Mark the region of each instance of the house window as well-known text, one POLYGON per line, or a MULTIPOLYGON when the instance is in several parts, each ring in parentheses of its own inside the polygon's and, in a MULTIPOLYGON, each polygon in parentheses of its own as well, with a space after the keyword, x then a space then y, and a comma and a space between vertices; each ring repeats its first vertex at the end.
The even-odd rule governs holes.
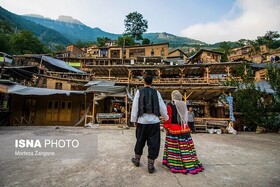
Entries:
POLYGON ((152 56, 154 56, 154 50, 152 48, 151 55, 152 56))
POLYGON ((60 82, 56 82, 55 87, 55 89, 60 89, 61 91, 62 87, 62 83, 60 82))
POLYGON ((161 56, 164 56, 164 49, 162 47, 161 52, 161 56))

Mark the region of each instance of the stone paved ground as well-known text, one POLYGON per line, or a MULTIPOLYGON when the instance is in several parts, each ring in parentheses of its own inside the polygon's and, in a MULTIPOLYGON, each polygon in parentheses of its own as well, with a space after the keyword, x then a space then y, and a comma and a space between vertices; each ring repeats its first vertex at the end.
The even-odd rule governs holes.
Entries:
MULTIPOLYGON (((201 133, 192 135, 197 150, 198 156, 205 168, 204 172, 194 175, 174 174, 161 165, 162 150, 161 148, 160 156, 155 162, 156 170, 155 174, 149 174, 146 167, 147 163, 146 157, 143 158, 139 168, 134 167, 130 160, 133 155, 133 149, 135 141, 134 133, 135 129, 120 129, 116 127, 83 128, 81 127, 60 127, 58 130, 53 127, 0 127, 0 186, 137 186, 186 186, 190 187, 195 186, 232 186, 236 187, 243 186, 276 187, 280 186, 280 134, 275 133, 259 134, 244 132, 236 135, 224 134, 221 135, 201 133), (97 153, 93 159, 73 157, 61 159, 49 159, 45 157, 34 158, 32 157, 20 157, 10 156, 9 150, 14 149, 14 145, 9 144, 8 142, 23 137, 45 136, 44 135, 51 137, 69 137, 73 135, 80 137, 88 138, 88 144, 92 144, 90 137, 97 137, 97 151, 89 149, 84 152, 90 156, 93 151, 97 153)), ((161 144, 163 149, 164 132, 162 132, 162 139, 161 144)), ((147 147, 143 155, 147 156, 147 147)))

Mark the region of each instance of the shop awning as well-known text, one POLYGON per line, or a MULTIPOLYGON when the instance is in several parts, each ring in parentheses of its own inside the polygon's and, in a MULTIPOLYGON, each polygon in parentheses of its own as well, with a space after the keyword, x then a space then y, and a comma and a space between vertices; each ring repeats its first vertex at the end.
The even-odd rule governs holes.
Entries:
POLYGON ((115 82, 114 81, 110 81, 96 80, 92 80, 94 81, 90 81, 86 84, 83 86, 90 86, 94 85, 103 86, 114 86, 115 84, 115 82))
POLYGON ((99 93, 114 94, 119 93, 126 92, 126 87, 124 86, 103 86, 93 85, 89 87, 86 91, 86 93, 99 93))

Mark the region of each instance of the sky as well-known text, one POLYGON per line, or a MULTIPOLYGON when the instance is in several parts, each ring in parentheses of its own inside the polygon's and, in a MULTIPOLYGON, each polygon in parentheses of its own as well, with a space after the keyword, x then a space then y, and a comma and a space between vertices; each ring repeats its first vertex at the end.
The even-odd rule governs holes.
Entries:
POLYGON ((147 32, 165 32, 180 36, 187 37, 209 43, 214 43, 222 41, 236 41, 243 38, 248 39, 256 39, 257 36, 263 36, 269 30, 280 32, 280 0, 0 0, 0 6, 16 14, 22 15, 27 14, 38 14, 53 19, 57 19, 59 15, 65 15, 70 16, 93 28, 98 27, 104 31, 119 34, 123 33, 125 29, 124 22, 125 16, 134 11, 140 12, 148 22, 148 28, 147 32))

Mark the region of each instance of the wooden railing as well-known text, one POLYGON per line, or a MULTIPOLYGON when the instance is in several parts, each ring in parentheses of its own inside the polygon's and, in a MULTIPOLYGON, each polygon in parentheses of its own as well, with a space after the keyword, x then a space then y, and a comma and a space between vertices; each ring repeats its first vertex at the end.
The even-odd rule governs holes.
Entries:
MULTIPOLYGON (((228 80, 232 80, 232 79, 240 81, 243 80, 239 77, 231 77, 211 78, 200 77, 196 78, 155 78, 153 82, 155 86, 156 85, 176 85, 180 84, 185 85, 217 85, 224 82, 228 80)), ((128 79, 128 77, 119 77, 111 76, 113 77, 103 76, 95 76, 93 77, 88 75, 79 75, 63 73, 48 72, 49 76, 55 78, 68 80, 79 81, 79 79, 83 82, 89 81, 93 78, 98 80, 115 81, 116 83, 127 84, 143 84, 143 79, 133 78, 128 79)))
MULTIPOLYGON (((227 78, 208 78, 210 79, 204 78, 155 78, 153 82, 154 85, 169 85, 171 84, 176 85, 180 84, 185 85, 195 84, 196 85, 217 85, 226 81, 227 81, 227 78)), ((143 80, 142 79, 132 78, 128 80, 128 78, 126 77, 93 77, 96 79, 101 80, 114 81, 117 83, 121 83, 130 84, 128 83, 135 84, 143 84, 143 80)), ((235 80, 241 80, 241 78, 239 77, 234 77, 235 80)))

